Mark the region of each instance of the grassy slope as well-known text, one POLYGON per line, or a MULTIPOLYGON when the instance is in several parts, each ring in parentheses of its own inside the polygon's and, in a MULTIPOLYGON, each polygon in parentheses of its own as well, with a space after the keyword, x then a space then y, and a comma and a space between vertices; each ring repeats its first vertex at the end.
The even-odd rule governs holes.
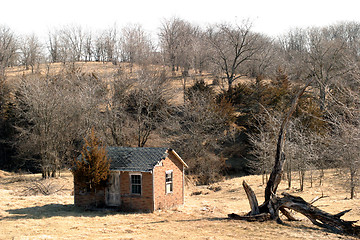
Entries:
MULTIPOLYGON (((116 74, 119 69, 128 73, 130 72, 129 67, 127 63, 120 63, 117 65, 113 65, 112 63, 90 62, 76 62, 74 67, 84 73, 94 73, 101 78, 106 81, 112 81, 114 78, 114 74, 116 74)), ((167 87, 173 92, 172 96, 173 98, 172 100, 181 104, 183 100, 183 80, 182 76, 181 71, 176 72, 174 76, 170 69, 171 68, 160 66, 152 66, 153 69, 157 69, 159 71, 163 70, 167 71, 167 75, 171 80, 171 84, 167 87)), ((28 75, 31 75, 31 70, 25 70, 23 66, 7 68, 6 73, 7 78, 9 82, 16 81, 20 77, 28 75)), ((55 74, 60 72, 64 70, 64 64, 60 63, 53 63, 48 65, 42 64, 36 69, 34 74, 41 74, 45 75, 48 71, 51 74, 55 74)), ((196 82, 194 81, 202 79, 208 84, 212 84, 211 74, 205 73, 202 75, 191 70, 189 73, 191 75, 187 79, 187 87, 191 86, 196 82)), ((253 80, 243 77, 238 79, 237 79, 234 85, 240 82, 250 82, 253 80)), ((215 88, 216 91, 220 91, 220 89, 225 89, 228 87, 221 84, 215 88)), ((134 66, 132 76, 135 76, 136 72, 141 68, 138 66, 134 66)), ((69 63, 66 63, 68 67, 73 66, 69 63)))
MULTIPOLYGON (((110 238, 123 239, 181 239, 317 239, 352 239, 351 237, 334 234, 313 225, 303 215, 295 215, 303 221, 295 222, 287 222, 287 225, 279 225, 272 221, 263 223, 226 220, 227 214, 232 212, 241 213, 247 212, 249 208, 245 194, 241 186, 244 179, 252 186, 261 203, 263 198, 264 186, 258 185, 261 181, 261 176, 235 177, 216 184, 222 188, 216 192, 209 190, 207 186, 195 186, 188 184, 186 191, 185 206, 153 213, 137 213, 91 212, 73 207, 73 196, 71 195, 73 186, 71 173, 64 173, 62 177, 51 180, 54 188, 64 186, 62 191, 49 196, 36 195, 24 196, 23 191, 28 186, 32 186, 31 181, 40 180, 40 175, 16 175, 2 174, 0 181, 0 239, 106 239, 110 238), (197 191, 201 191, 202 195, 191 195, 197 191)), ((325 186, 307 187, 303 193, 296 192, 296 187, 287 191, 297 194, 308 200, 323 193, 331 197, 320 199, 316 205, 325 210, 334 213, 350 208, 354 209, 344 217, 348 220, 358 220, 360 215, 360 199, 351 200, 345 199, 348 195, 342 186, 332 185, 337 179, 337 175, 333 172, 327 172, 325 186)), ((279 188, 279 193, 285 190, 285 183, 279 188)))

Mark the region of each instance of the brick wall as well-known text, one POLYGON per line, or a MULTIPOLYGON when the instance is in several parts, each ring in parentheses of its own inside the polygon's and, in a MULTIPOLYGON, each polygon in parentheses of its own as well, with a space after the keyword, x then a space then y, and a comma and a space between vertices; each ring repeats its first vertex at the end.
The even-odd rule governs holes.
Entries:
POLYGON ((122 204, 121 208, 132 210, 153 211, 153 201, 152 194, 153 190, 152 185, 152 173, 143 172, 141 173, 142 177, 142 191, 141 195, 132 195, 130 192, 130 172, 120 172, 120 187, 122 204))
POLYGON ((105 188, 99 189, 98 188, 96 192, 88 192, 82 188, 80 188, 78 184, 74 182, 74 202, 75 206, 88 208, 89 207, 101 207, 105 205, 105 188))
POLYGON ((162 166, 156 166, 154 169, 154 192, 155 198, 154 196, 155 204, 154 202, 155 210, 160 209, 168 208, 176 206, 183 205, 184 204, 183 197, 184 192, 183 185, 183 166, 181 162, 176 158, 174 154, 170 152, 167 158, 162 161, 162 166), (165 190, 166 184, 165 177, 166 171, 170 170, 174 171, 173 172, 173 193, 166 193, 165 190))
MULTIPOLYGON (((148 173, 144 172, 141 173, 142 177, 142 191, 141 195, 135 195, 130 193, 130 172, 120 172, 120 185, 121 203, 121 207, 125 210, 130 210, 153 211, 153 198, 152 177, 152 173, 148 173)), ((75 206, 82 207, 100 207, 105 206, 106 191, 105 187, 96 191, 96 193, 83 191, 85 189, 80 188, 78 184, 74 182, 74 202, 75 206)))

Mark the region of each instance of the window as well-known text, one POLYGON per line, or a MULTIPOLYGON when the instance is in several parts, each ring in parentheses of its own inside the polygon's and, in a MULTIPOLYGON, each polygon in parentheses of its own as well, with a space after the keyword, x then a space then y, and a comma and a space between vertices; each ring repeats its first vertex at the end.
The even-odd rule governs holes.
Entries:
POLYGON ((141 174, 131 174, 130 176, 131 190, 130 188, 131 194, 136 194, 141 195, 141 174))
POLYGON ((171 169, 170 171, 166 171, 165 178, 166 186, 165 191, 166 189, 166 194, 168 193, 172 193, 173 191, 173 172, 171 169))

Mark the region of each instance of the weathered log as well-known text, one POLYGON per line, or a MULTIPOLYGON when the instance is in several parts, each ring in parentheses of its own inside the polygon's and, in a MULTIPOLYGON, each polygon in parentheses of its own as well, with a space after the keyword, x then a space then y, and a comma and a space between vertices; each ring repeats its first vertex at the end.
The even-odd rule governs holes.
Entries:
MULTIPOLYGON (((271 199, 275 212, 278 212, 281 208, 285 208, 292 209, 304 215, 314 224, 321 227, 326 228, 334 232, 338 233, 342 233, 356 235, 360 235, 360 226, 354 225, 357 221, 347 221, 339 218, 351 210, 346 210, 334 215, 326 212, 318 208, 307 202, 301 197, 291 195, 287 193, 282 193, 283 197, 276 197, 271 199)), ((275 213, 274 216, 279 216, 275 213)))
MULTIPOLYGON (((251 210, 246 216, 252 216, 256 215, 261 214, 260 212, 264 213, 265 212, 268 210, 267 204, 269 203, 267 202, 259 207, 258 204, 257 198, 254 192, 251 187, 247 184, 245 180, 243 182, 243 186, 248 198, 251 210)), ((280 208, 280 210, 283 214, 285 216, 291 221, 297 221, 286 209, 282 208, 280 208)))
MULTIPOLYGON (((314 206, 310 203, 306 202, 303 198, 286 193, 282 193, 282 197, 278 197, 277 195, 273 194, 267 203, 267 212, 264 212, 264 208, 258 207, 260 213, 252 214, 253 210, 247 214, 242 216, 234 213, 228 215, 229 219, 251 221, 259 221, 261 222, 269 220, 274 220, 282 225, 283 222, 280 217, 279 212, 280 211, 291 221, 297 220, 286 210, 291 209, 304 215, 314 224, 320 227, 328 229, 336 233, 350 234, 360 236, 360 226, 355 225, 356 221, 347 221, 340 218, 352 209, 346 210, 336 214, 330 214, 314 206)), ((257 199, 255 194, 249 185, 244 180, 243 185, 248 197, 251 208, 256 208, 257 199)))
POLYGON ((293 216, 292 215, 292 214, 283 207, 280 207, 279 209, 284 216, 286 216, 289 221, 300 221, 297 219, 293 216))

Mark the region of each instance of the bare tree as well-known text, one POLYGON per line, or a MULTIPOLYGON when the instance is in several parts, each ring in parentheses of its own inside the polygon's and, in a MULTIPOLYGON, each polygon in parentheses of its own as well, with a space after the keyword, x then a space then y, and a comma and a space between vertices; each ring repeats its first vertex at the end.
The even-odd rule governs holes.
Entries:
POLYGON ((84 52, 84 59, 87 63, 87 61, 91 61, 93 60, 94 50, 94 42, 93 35, 91 31, 86 31, 84 34, 84 48, 83 46, 84 52))
POLYGON ((326 109, 327 99, 329 91, 334 88, 335 85, 343 83, 347 75, 354 70, 354 59, 351 57, 348 46, 344 40, 340 38, 329 37, 329 28, 311 28, 306 30, 298 29, 289 33, 282 41, 282 46, 285 51, 286 59, 294 68, 290 71, 295 78, 305 78, 312 75, 317 81, 317 87, 319 90, 319 97, 320 107, 323 112, 326 109))
POLYGON ((360 133, 359 122, 354 125, 346 122, 343 122, 338 125, 339 127, 337 134, 337 137, 334 137, 332 147, 337 150, 333 154, 337 156, 337 163, 339 168, 344 170, 345 175, 348 176, 346 179, 347 184, 346 184, 350 194, 350 199, 355 198, 357 189, 358 189, 360 181, 359 168, 360 160, 359 156, 360 152, 360 133))
POLYGON ((151 58, 154 52, 155 52, 155 48, 152 43, 150 38, 143 29, 140 25, 135 25, 131 26, 123 27, 120 41, 121 55, 123 61, 130 63, 130 72, 132 72, 134 63, 142 65, 148 63, 152 60, 151 58))
POLYGON ((40 63, 42 56, 42 45, 39 40, 34 33, 31 35, 27 36, 24 38, 20 48, 22 54, 21 55, 21 62, 25 67, 27 71, 31 66, 31 70, 33 74, 35 65, 40 63))
POLYGON ((110 97, 108 97, 108 101, 106 109, 106 116, 104 120, 104 131, 103 135, 107 145, 114 146, 131 146, 131 135, 129 132, 130 126, 130 120, 128 115, 126 111, 126 103, 129 93, 136 83, 134 81, 129 75, 123 72, 119 71, 115 76, 113 82, 112 80, 111 85, 110 97))
POLYGON ((102 34, 103 43, 104 45, 105 61, 115 63, 113 64, 117 64, 119 56, 118 43, 118 31, 116 25, 114 25, 114 26, 104 30, 102 34))
POLYGON ((126 111, 129 117, 130 123, 130 128, 133 129, 133 138, 136 139, 136 145, 139 147, 144 147, 154 130, 160 128, 165 121, 167 115, 168 105, 168 97, 166 85, 167 77, 162 72, 145 70, 139 73, 136 80, 137 82, 137 88, 129 92, 126 99, 126 111))
POLYGON ((16 124, 18 133, 17 138, 15 143, 19 150, 20 157, 38 162, 44 178, 53 177, 73 154, 86 132, 92 127, 97 127, 99 123, 100 105, 102 97, 105 93, 102 83, 93 75, 86 75, 79 72, 75 72, 71 69, 64 69, 64 73, 54 76, 32 76, 21 79, 20 83, 17 89, 17 109, 18 121, 16 124))
POLYGON ((279 38, 277 44, 275 45, 279 46, 277 55, 282 57, 283 62, 281 65, 285 67, 290 75, 289 76, 290 80, 297 80, 302 78, 306 73, 304 62, 304 56, 307 51, 307 43, 305 30, 298 28, 290 30, 286 35, 279 38))
POLYGON ((119 40, 118 31, 116 25, 114 25, 114 26, 98 32, 94 40, 93 52, 95 60, 96 61, 107 62, 111 62, 116 65, 119 60, 119 40))
POLYGON ((337 165, 341 169, 348 170, 346 175, 348 177, 350 197, 354 199, 357 187, 359 186, 359 175, 358 171, 360 158, 359 138, 360 114, 360 98, 359 91, 360 83, 359 78, 351 78, 349 77, 346 85, 339 86, 338 91, 333 91, 328 100, 331 104, 327 109, 326 113, 331 125, 332 129, 330 141, 332 151, 330 153, 331 158, 337 165))
POLYGON ((252 146, 250 153, 254 159, 249 160, 249 166, 252 170, 254 172, 258 174, 262 174, 262 184, 265 184, 268 179, 268 175, 270 174, 269 168, 270 170, 272 165, 272 160, 275 156, 274 155, 276 143, 276 128, 279 124, 279 120, 274 116, 273 116, 268 113, 266 114, 259 114, 255 117, 256 123, 253 128, 255 128, 253 132, 248 134, 249 139, 252 146))
POLYGON ((17 42, 15 34, 11 31, 11 29, 5 26, 1 25, 0 26, 0 78, 4 78, 5 76, 5 68, 14 65, 16 61, 17 57, 17 48, 18 50, 17 42))
POLYGON ((341 41, 345 42, 350 51, 350 53, 354 59, 359 60, 359 54, 360 45, 358 39, 360 39, 360 25, 358 22, 354 22, 350 21, 351 22, 341 22, 338 24, 331 25, 328 27, 324 29, 324 34, 327 39, 333 41, 341 41))
POLYGON ((69 25, 71 26, 66 26, 62 28, 59 30, 61 45, 62 45, 63 51, 67 53, 66 56, 67 56, 66 60, 72 62, 80 61, 82 59, 83 55, 84 38, 85 38, 84 32, 81 26, 77 25, 72 25, 74 26, 69 25))
POLYGON ((259 37, 255 44, 259 46, 259 50, 255 52, 252 58, 252 61, 247 61, 243 64, 245 65, 244 69, 247 75, 260 81, 264 78, 268 78, 273 75, 273 71, 280 63, 277 56, 277 50, 275 45, 272 39, 268 37, 263 35, 259 35, 259 37))
POLYGON ((339 78, 343 76, 350 71, 349 67, 352 66, 346 63, 350 60, 347 56, 347 49, 345 43, 342 41, 328 41, 319 30, 315 29, 308 30, 309 48, 309 54, 307 57, 308 66, 310 73, 317 79, 319 87, 320 108, 323 110, 326 108, 326 95, 334 81, 339 81, 339 78))
MULTIPOLYGON (((314 131, 308 126, 304 125, 303 116, 297 116, 293 120, 289 122, 289 132, 287 137, 288 143, 286 148, 285 146, 285 151, 287 155, 287 162, 290 168, 287 173, 291 175, 291 171, 297 171, 299 176, 299 190, 302 191, 304 190, 306 175, 309 174, 310 180, 310 187, 314 186, 313 185, 313 174, 316 167, 317 167, 323 170, 324 168, 321 158, 327 158, 321 155, 327 150, 323 148, 325 146, 321 143, 328 140, 323 138, 327 134, 321 135, 314 131)), ((288 174, 288 181, 291 181, 291 179, 288 174)), ((291 187, 289 183, 289 188, 291 187)))
POLYGON ((187 22, 183 22, 180 27, 180 35, 178 53, 177 61, 177 65, 182 68, 182 75, 186 77, 190 74, 188 73, 190 69, 193 65, 194 59, 195 43, 195 39, 199 36, 200 32, 200 31, 199 27, 193 25, 187 22))
POLYGON ((211 61, 224 79, 226 79, 228 86, 228 91, 231 92, 233 82, 237 79, 244 75, 244 70, 240 68, 248 61, 253 60, 255 53, 259 51, 262 46, 257 43, 260 35, 251 31, 251 24, 245 23, 242 25, 237 25, 223 24, 210 27, 207 31, 207 40, 211 49, 211 61))
POLYGON ((95 61, 100 62, 105 62, 106 58, 105 49, 105 43, 103 35, 100 33, 98 33, 94 40, 94 51, 93 49, 95 61))
POLYGON ((221 155, 221 145, 228 137, 230 126, 234 120, 233 113, 233 108, 230 103, 224 100, 220 102, 216 102, 210 88, 206 88, 202 89, 197 87, 188 89, 186 102, 176 110, 177 114, 172 117, 167 129, 171 135, 171 145, 178 150, 187 161, 190 167, 188 170, 191 173, 199 176, 197 180, 199 184, 208 184, 219 179, 223 170, 225 169, 225 162, 221 155))
POLYGON ((50 56, 51 62, 56 63, 54 62, 58 62, 62 60, 61 58, 60 47, 61 49, 59 36, 57 32, 57 31, 53 32, 49 32, 48 35, 48 42, 47 46, 50 56))
POLYGON ((164 57, 165 61, 171 68, 173 72, 177 71, 179 67, 184 67, 187 72, 191 65, 193 48, 193 41, 194 35, 198 28, 192 26, 189 22, 183 20, 175 17, 163 21, 161 29, 159 34, 160 44, 164 57))
POLYGON ((197 28, 197 31, 195 31, 192 42, 193 65, 192 68, 196 71, 198 71, 201 75, 205 69, 206 70, 208 69, 210 56, 208 47, 207 42, 203 40, 206 36, 204 32, 200 29, 197 28))

